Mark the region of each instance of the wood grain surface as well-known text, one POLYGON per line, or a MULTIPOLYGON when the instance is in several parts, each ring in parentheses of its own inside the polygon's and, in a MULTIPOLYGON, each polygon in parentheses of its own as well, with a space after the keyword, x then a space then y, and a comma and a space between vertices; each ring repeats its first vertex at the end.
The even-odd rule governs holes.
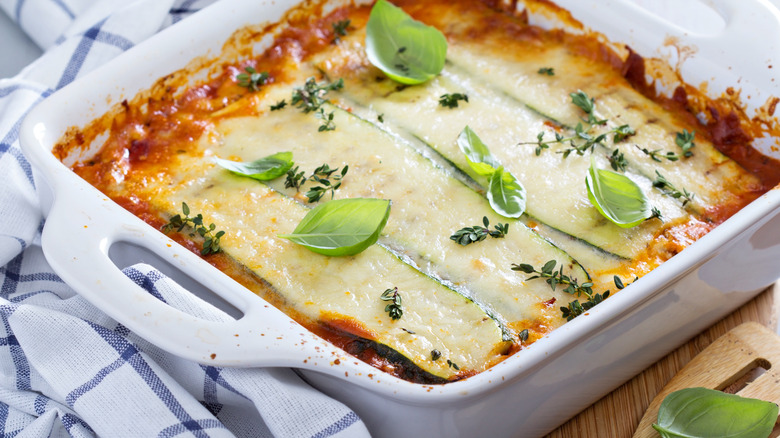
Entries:
POLYGON ((780 307, 780 281, 723 319, 592 405, 548 435, 547 438, 631 438, 645 412, 653 399, 674 376, 682 368, 707 346, 733 328, 744 322, 754 321, 775 330, 780 307))

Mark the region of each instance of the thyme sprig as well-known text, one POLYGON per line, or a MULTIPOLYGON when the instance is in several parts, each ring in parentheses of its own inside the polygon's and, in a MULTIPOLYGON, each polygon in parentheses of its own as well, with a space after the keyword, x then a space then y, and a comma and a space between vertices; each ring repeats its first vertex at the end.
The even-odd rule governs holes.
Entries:
POLYGON ((588 281, 580 284, 577 279, 564 274, 563 271, 563 264, 558 270, 554 270, 557 264, 556 260, 550 260, 539 270, 528 264, 523 263, 519 264, 512 264, 511 270, 523 272, 529 274, 536 274, 526 279, 531 280, 543 277, 550 286, 552 290, 556 290, 558 285, 566 285, 563 291, 572 295, 580 296, 583 294, 590 299, 593 295, 592 287, 593 283, 588 281))
POLYGON ((347 174, 349 166, 345 165, 341 170, 340 173, 335 173, 340 169, 338 168, 331 169, 328 164, 323 164, 317 168, 309 178, 312 181, 321 184, 321 186, 315 186, 309 189, 305 195, 310 203, 320 200, 324 194, 330 192, 331 196, 332 200, 336 190, 340 188, 343 178, 347 174))
POLYGON ((667 195, 675 199, 683 198, 682 206, 685 207, 689 203, 693 202, 695 195, 684 188, 681 190, 678 189, 661 174, 656 169, 656 178, 653 182, 653 186, 662 190, 667 195))
POLYGON ((496 238, 503 238, 508 232, 509 223, 503 224, 499 223, 494 226, 494 230, 489 229, 489 219, 484 215, 483 220, 484 227, 477 225, 470 227, 465 227, 455 232, 450 238, 452 240, 463 246, 476 242, 484 240, 489 236, 496 238))
POLYGON ((628 165, 628 161, 625 158, 624 153, 619 150, 619 147, 613 150, 611 155, 607 157, 613 170, 622 172, 625 171, 628 165))
POLYGON ((204 225, 202 213, 194 217, 190 217, 190 209, 186 203, 182 201, 182 211, 184 216, 177 214, 170 218, 168 222, 160 228, 163 232, 167 233, 174 229, 179 233, 188 225, 192 227, 198 235, 200 235, 204 240, 202 245, 201 254, 206 255, 221 252, 220 239, 226 233, 223 231, 214 232, 216 228, 214 222, 207 226, 204 225))
POLYGON ((453 108, 457 108, 459 105, 459 101, 469 102, 468 95, 460 93, 449 93, 441 95, 438 102, 440 106, 452 109, 453 108))
POLYGON ((314 169, 310 176, 305 177, 305 171, 299 171, 299 166, 289 169, 286 174, 285 184, 285 188, 295 188, 297 192, 305 182, 312 181, 321 185, 311 187, 305 194, 309 203, 318 202, 327 192, 331 193, 331 200, 335 195, 335 190, 339 189, 345 176, 349 170, 349 166, 345 165, 339 173, 339 168, 332 168, 326 163, 314 169))
POLYGON ((322 120, 322 124, 318 127, 318 132, 331 131, 335 130, 335 122, 333 121, 334 117, 334 110, 326 114, 322 107, 315 113, 315 117, 322 120))
POLYGON ((340 40, 340 38, 347 35, 347 31, 351 23, 351 20, 348 19, 344 20, 340 20, 331 24, 333 29, 334 39, 332 40, 332 44, 337 44, 340 40))
POLYGON ((288 170, 286 174, 285 188, 295 188, 297 192, 300 188, 300 186, 307 180, 304 178, 305 172, 303 171, 298 171, 300 166, 296 166, 288 170))
MULTIPOLYGON (((611 291, 607 290, 602 294, 597 293, 587 300, 581 303, 578 300, 574 300, 564 307, 559 307, 562 313, 562 317, 567 319, 569 321, 589 310, 602 302, 609 297, 611 291)), ((621 290, 625 288, 623 281, 616 275, 613 276, 613 281, 617 289, 621 290)), ((638 278, 637 276, 634 280, 635 282, 638 278)))
POLYGON ((397 320, 401 318, 403 313, 402 306, 402 300, 397 287, 387 289, 381 294, 380 299, 384 301, 390 301, 390 303, 386 305, 384 311, 387 312, 392 320, 397 320))
POLYGON ((566 306, 559 307, 562 313, 562 317, 569 321, 584 313, 604 301, 609 296, 610 292, 607 291, 602 294, 597 293, 595 294, 587 300, 581 303, 575 299, 566 306))
POLYGON ((252 91, 256 91, 267 82, 269 75, 267 72, 257 72, 255 68, 248 66, 245 69, 245 73, 241 73, 236 76, 236 78, 238 85, 248 88, 252 91))
POLYGON ((543 75, 554 76, 554 68, 550 67, 541 67, 537 72, 538 74, 543 75))
POLYGON ((678 161, 680 157, 674 152, 668 151, 664 152, 660 149, 656 149, 651 151, 646 148, 641 148, 637 145, 634 145, 653 160, 657 162, 662 162, 662 158, 672 162, 678 161))
POLYGON ((319 110, 322 105, 329 101, 323 97, 329 92, 343 88, 343 79, 339 79, 337 82, 318 84, 313 76, 305 81, 304 87, 297 87, 292 91, 291 105, 300 109, 305 113, 313 112, 319 110))
POLYGON ((305 113, 316 112, 315 117, 322 119, 322 124, 318 129, 319 132, 335 130, 336 126, 334 122, 334 112, 326 113, 321 106, 330 101, 324 97, 328 92, 342 89, 344 85, 341 78, 335 82, 318 84, 313 76, 305 81, 304 86, 295 88, 292 93, 290 104, 305 113))
POLYGON ((277 103, 270 106, 270 110, 273 111, 275 111, 283 109, 287 104, 286 100, 282 99, 282 100, 277 102, 277 103))
MULTIPOLYGON (((602 294, 594 294, 592 298, 587 299, 585 302, 580 303, 579 299, 571 302, 566 306, 561 308, 561 317, 566 319, 566 321, 570 321, 588 311, 608 298, 609 298, 609 291, 607 291, 602 294)), ((618 290, 623 289, 626 287, 621 279, 616 275, 611 278, 615 285, 618 290)), ((634 281, 638 280, 640 278, 634 278, 634 281)))
POLYGON ((587 115, 574 128, 574 135, 567 137, 557 132, 554 133, 555 140, 545 141, 545 131, 538 132, 536 142, 522 142, 518 145, 531 144, 536 144, 535 153, 538 157, 544 149, 548 149, 554 143, 568 143, 570 147, 559 152, 566 158, 573 152, 579 155, 583 155, 587 152, 592 151, 596 145, 602 145, 611 135, 613 143, 618 143, 635 134, 635 130, 626 124, 619 126, 598 134, 592 132, 595 127, 605 125, 609 120, 596 118, 594 113, 595 107, 595 100, 582 91, 569 94, 573 104, 582 110, 587 115))
POLYGON ((681 132, 677 132, 675 140, 676 144, 682 149, 682 155, 687 158, 693 156, 692 148, 695 147, 694 139, 695 137, 695 131, 689 132, 685 129, 681 132))

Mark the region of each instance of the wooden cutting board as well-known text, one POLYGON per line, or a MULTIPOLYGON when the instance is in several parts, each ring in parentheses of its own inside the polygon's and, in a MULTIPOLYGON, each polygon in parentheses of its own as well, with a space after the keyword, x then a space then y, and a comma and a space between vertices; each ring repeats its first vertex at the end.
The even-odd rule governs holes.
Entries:
MULTIPOLYGON (((755 322, 774 331, 780 314, 780 283, 777 283, 713 326, 703 332, 594 404, 549 434, 546 438, 631 438, 652 401, 682 368, 709 345, 732 329, 746 322, 755 322)), ((780 362, 775 366, 780 370, 780 362)))
POLYGON ((666 396, 675 391, 686 388, 697 387, 720 390, 746 397, 764 400, 780 404, 780 338, 772 331, 757 322, 748 322, 740 325, 720 337, 700 353, 671 379, 650 404, 633 437, 638 438, 656 438, 660 435, 651 426, 656 422, 659 408, 666 396), (732 391, 728 389, 735 386, 732 391))

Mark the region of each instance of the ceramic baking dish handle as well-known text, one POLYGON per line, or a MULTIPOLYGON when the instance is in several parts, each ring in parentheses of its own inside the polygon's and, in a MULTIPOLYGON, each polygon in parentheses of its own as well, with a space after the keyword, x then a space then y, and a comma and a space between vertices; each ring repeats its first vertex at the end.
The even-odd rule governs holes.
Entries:
POLYGON ((315 348, 325 342, 310 334, 279 311, 244 289, 232 284, 233 280, 224 275, 146 224, 141 222, 103 196, 94 196, 92 187, 57 192, 43 231, 42 244, 47 260, 64 281, 98 308, 142 337, 172 353, 201 363, 236 366, 300 366, 303 358, 315 354, 315 348), (174 263, 185 272, 196 272, 192 277, 244 313, 240 319, 227 318, 225 322, 208 321, 191 315, 169 305, 150 294, 125 275, 109 258, 111 244, 122 241, 140 245, 174 263), (200 262, 195 271, 186 267, 200 262))

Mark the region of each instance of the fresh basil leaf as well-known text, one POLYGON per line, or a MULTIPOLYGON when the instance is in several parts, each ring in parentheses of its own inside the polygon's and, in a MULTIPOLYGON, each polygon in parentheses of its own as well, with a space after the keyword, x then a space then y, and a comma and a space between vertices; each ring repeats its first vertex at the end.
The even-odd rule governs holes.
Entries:
POLYGON ((622 174, 604 169, 597 169, 592 159, 590 169, 586 179, 588 197, 593 206, 606 218, 620 227, 627 228, 633 227, 653 216, 653 209, 640 187, 629 178, 622 174))
POLYGON ((283 234, 278 237, 286 238, 317 253, 330 256, 345 256, 354 255, 364 250, 376 242, 389 217, 391 201, 371 198, 351 198, 330 201, 314 208, 306 215, 291 234, 283 234))
POLYGON ((494 211, 506 217, 517 218, 521 216, 525 210, 526 204, 526 193, 524 188, 516 178, 510 173, 504 171, 503 167, 500 167, 491 174, 487 196, 490 204, 494 211))
POLYGON ((216 158, 213 159, 218 165, 230 171, 240 175, 263 181, 271 180, 286 174, 293 164, 292 157, 292 152, 280 152, 257 160, 252 162, 238 162, 216 158))
POLYGON ((435 28, 424 24, 411 18, 406 12, 384 0, 378 0, 372 8, 366 28, 366 48, 368 60, 392 79, 400 83, 413 85, 425 82, 438 75, 444 66, 447 48, 447 41, 443 34, 435 28))
POLYGON ((681 437, 692 438, 719 437, 740 438, 765 438, 770 435, 778 416, 778 406, 773 403, 726 393, 710 389, 697 387, 680 390, 669 394, 662 403, 658 412, 657 423, 652 427, 659 432, 663 438, 674 438, 681 437))
POLYGON ((493 156, 487 147, 473 130, 467 125, 459 135, 457 139, 457 143, 460 149, 466 156, 469 165, 477 174, 490 177, 501 165, 497 159, 493 156))

